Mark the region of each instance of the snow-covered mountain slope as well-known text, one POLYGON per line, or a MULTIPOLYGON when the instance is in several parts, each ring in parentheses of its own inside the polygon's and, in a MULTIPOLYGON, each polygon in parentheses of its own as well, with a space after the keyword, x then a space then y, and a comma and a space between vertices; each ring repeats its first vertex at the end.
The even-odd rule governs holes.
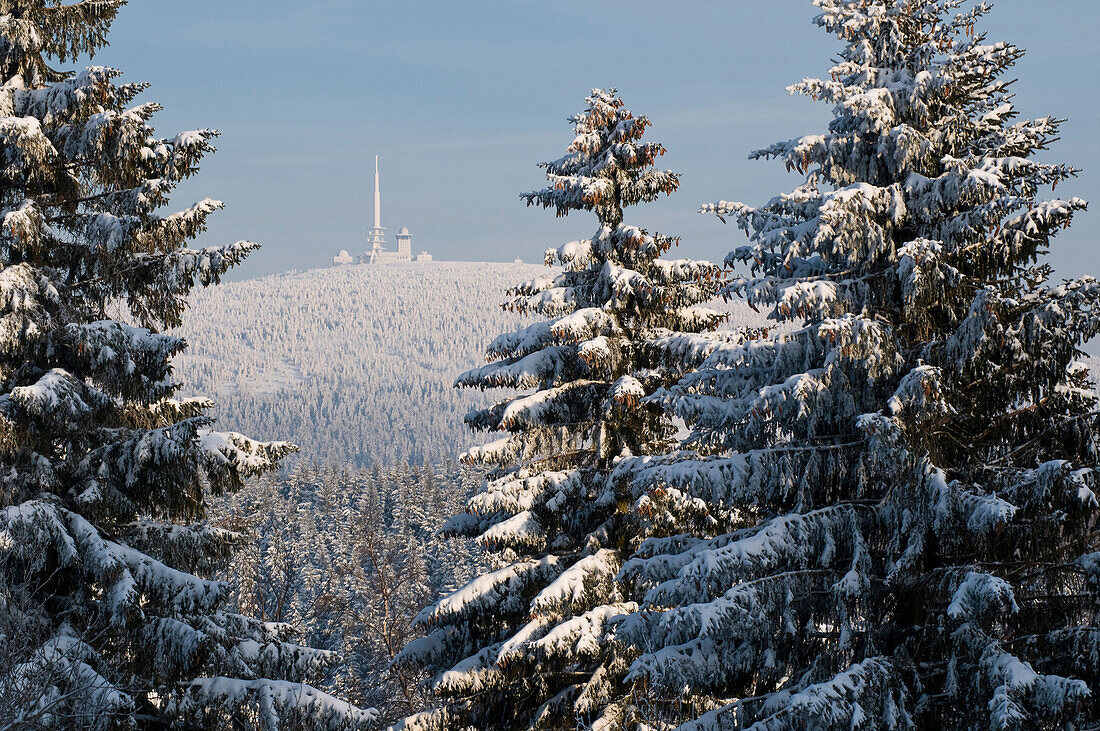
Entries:
POLYGON ((304 458, 356 463, 421 461, 459 454, 474 439, 461 422, 467 410, 492 398, 491 394, 471 393, 451 388, 456 374, 483 361, 484 346, 497 332, 522 325, 522 318, 499 308, 506 287, 546 271, 542 265, 434 262, 430 263, 345 266, 278 275, 227 284, 198 293, 181 329, 190 346, 176 361, 176 377, 185 384, 184 393, 210 396, 219 404, 214 413, 220 428, 237 430, 259 438, 290 440, 301 446, 304 458))
POLYGON ((484 362, 484 348, 499 333, 534 321, 499 309, 506 288, 547 271, 543 265, 523 264, 434 262, 426 263, 344 266, 224 284, 198 293, 181 329, 190 348, 176 359, 176 378, 185 384, 184 394, 207 395, 219 403, 214 413, 220 429, 233 429, 261 439, 285 439, 300 445, 305 459, 359 463, 425 462, 456 455, 484 439, 469 432, 461 420, 469 409, 491 402, 498 394, 452 388, 456 375, 484 362))
MULTIPOLYGON (((469 409, 491 402, 500 394, 452 388, 456 375, 484 362, 484 348, 499 333, 534 321, 499 309, 506 288, 547 271, 543 265, 529 264, 436 262, 327 268, 225 284, 197 293, 181 329, 190 346, 176 361, 176 377, 185 384, 184 393, 213 397, 220 428, 240 431, 257 438, 290 440, 300 445, 304 459, 359 464, 433 461, 454 456, 486 438, 470 433, 461 420, 469 409)), ((732 324, 763 324, 763 317, 736 303, 732 324)), ((1098 373, 1100 358, 1089 358, 1088 366, 1098 373)))

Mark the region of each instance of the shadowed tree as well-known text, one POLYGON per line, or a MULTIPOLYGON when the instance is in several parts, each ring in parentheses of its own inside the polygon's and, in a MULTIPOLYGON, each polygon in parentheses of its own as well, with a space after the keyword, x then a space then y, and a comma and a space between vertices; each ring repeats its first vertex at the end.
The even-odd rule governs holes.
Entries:
POLYGON ((712 521, 705 531, 678 525, 644 543, 618 576, 643 608, 620 623, 616 638, 639 651, 628 677, 657 700, 649 723, 686 729, 921 728, 1092 728, 1100 721, 1096 696, 1100 683, 1100 543, 1097 532, 1097 402, 1085 369, 1077 364, 1081 345, 1098 331, 1097 282, 1089 276, 1053 285, 1041 256, 1086 203, 1040 195, 1075 174, 1073 167, 1036 159, 1057 138, 1060 119, 1017 120, 1006 76, 1023 51, 974 31, 990 6, 950 0, 817 0, 819 25, 845 42, 827 80, 804 79, 790 90, 834 106, 829 130, 757 151, 806 177, 797 188, 758 207, 722 202, 706 209, 737 221, 751 240, 730 254, 727 264, 745 267, 726 291, 768 311, 781 327, 726 343, 698 343, 708 354, 695 372, 651 398, 686 419, 696 451, 624 464, 638 495, 663 493, 706 508, 712 521))
POLYGON ((177 325, 194 284, 212 285, 256 246, 246 242, 197 250, 185 248, 221 203, 207 199, 177 213, 159 214, 176 185, 196 172, 216 133, 208 129, 159 138, 149 124, 159 105, 133 102, 146 85, 117 83, 119 71, 96 66, 75 74, 52 67, 100 49, 122 0, 0 0, 0 474, 0 611, 17 615, 22 657, 5 659, 2 694, 22 698, 5 724, 69 728, 160 727, 172 723, 225 727, 339 728, 369 720, 365 713, 301 684, 325 670, 330 655, 291 643, 289 628, 221 610, 228 587, 208 578, 240 544, 241 536, 202 523, 209 495, 239 487, 243 478, 271 469, 293 446, 211 431, 205 399, 177 399, 170 358, 184 350, 184 341, 163 332, 177 325))

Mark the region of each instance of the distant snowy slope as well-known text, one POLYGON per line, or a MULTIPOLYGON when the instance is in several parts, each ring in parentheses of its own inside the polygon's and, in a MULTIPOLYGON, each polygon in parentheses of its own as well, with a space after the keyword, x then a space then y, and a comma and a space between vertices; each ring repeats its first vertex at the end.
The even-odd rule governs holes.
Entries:
POLYGON ((216 400, 219 428, 237 430, 258 438, 291 440, 301 446, 305 460, 352 462, 358 464, 431 461, 457 455, 480 440, 461 421, 469 409, 493 401, 495 394, 452 388, 456 375, 484 362, 484 347, 499 333, 534 321, 499 309, 506 288, 547 271, 543 265, 521 264, 435 262, 328 268, 226 284, 198 293, 181 329, 190 346, 176 361, 176 378, 185 384, 184 394, 208 395, 216 400))
POLYGON ((230 283, 198 293, 181 329, 190 346, 176 361, 176 377, 185 384, 185 392, 214 397, 219 426, 262 438, 290 440, 302 446, 304 458, 356 463, 422 461, 460 453, 473 439, 461 422, 467 409, 492 397, 451 388, 456 373, 482 362, 486 340, 501 330, 522 325, 521 317, 500 310, 505 287, 546 271, 542 265, 439 262, 329 268, 230 283))

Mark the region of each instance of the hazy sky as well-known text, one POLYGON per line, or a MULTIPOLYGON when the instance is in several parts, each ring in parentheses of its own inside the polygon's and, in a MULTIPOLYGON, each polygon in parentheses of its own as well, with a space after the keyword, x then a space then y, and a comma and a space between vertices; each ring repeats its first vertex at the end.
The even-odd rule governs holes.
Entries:
MULTIPOLYGON (((595 220, 589 213, 556 220, 552 212, 525 208, 517 195, 543 185, 537 162, 560 156, 573 136, 565 118, 583 107, 584 94, 593 86, 617 86, 631 110, 652 120, 651 136, 669 149, 661 165, 683 173, 681 189, 665 200, 629 211, 626 221, 683 237, 682 255, 719 259, 744 238, 734 227, 695 213, 701 203, 722 199, 762 202, 798 182, 780 163, 748 161, 751 149, 823 129, 830 113, 826 105, 787 95, 783 87, 803 77, 823 75, 839 44, 811 23, 816 11, 808 0, 464 0, 134 0, 118 16, 109 47, 94 62, 122 68, 127 79, 151 82, 148 98, 164 104, 157 128, 166 134, 199 126, 221 129, 220 150, 174 200, 181 207, 207 195, 227 202, 202 243, 252 239, 264 245, 236 276, 327 266, 338 248, 360 253, 370 218, 373 155, 381 155, 383 226, 411 228, 414 250, 427 249, 444 259, 539 260, 546 247, 592 234, 595 220)), ((1070 119, 1052 156, 1085 169, 1081 177, 1057 192, 1100 201, 1100 114, 1096 30, 1100 25, 1100 4, 1090 0, 1001 0, 986 26, 991 38, 1012 40, 1030 51, 1018 66, 1017 105, 1029 116, 1052 114, 1070 119)), ((1100 252, 1093 242, 1098 213, 1091 211, 1060 239, 1052 258, 1060 274, 1100 273, 1100 252)))

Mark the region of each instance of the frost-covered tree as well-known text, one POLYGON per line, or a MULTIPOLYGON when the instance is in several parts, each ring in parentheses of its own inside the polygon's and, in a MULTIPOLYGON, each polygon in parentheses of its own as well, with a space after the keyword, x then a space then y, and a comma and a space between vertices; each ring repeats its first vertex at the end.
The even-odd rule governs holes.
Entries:
POLYGON ((206 129, 160 139, 149 124, 157 104, 131 104, 145 85, 115 83, 120 72, 98 66, 73 74, 52 67, 99 49, 123 0, 0 0, 0 457, 0 611, 6 615, 1 642, 22 655, 4 658, 0 694, 16 699, 10 724, 69 728, 158 727, 177 722, 223 728, 228 725, 336 728, 366 720, 369 715, 301 684, 329 663, 329 655, 291 643, 288 628, 221 610, 228 586, 208 578, 241 542, 239 536, 202 523, 208 496, 237 487, 243 478, 269 469, 293 447, 212 431, 204 399, 177 399, 170 360, 185 344, 162 331, 177 324, 194 283, 211 284, 255 247, 247 242, 195 251, 186 247, 221 203, 207 199, 175 214, 159 214, 176 185, 193 174, 216 133, 206 129))
POLYGON ((488 364, 459 376, 457 387, 520 389, 523 393, 466 417, 473 429, 506 432, 500 440, 468 452, 467 460, 497 465, 486 484, 448 530, 473 537, 497 557, 496 567, 428 608, 419 617, 432 633, 409 644, 399 660, 435 672, 431 685, 444 707, 407 720, 405 728, 558 728, 610 721, 624 714, 623 705, 615 702, 626 665, 606 640, 606 619, 632 609, 616 589, 615 574, 642 538, 609 475, 618 461, 628 456, 662 453, 671 447, 676 428, 661 408, 641 401, 675 379, 653 357, 650 341, 672 332, 698 332, 714 326, 721 316, 703 305, 717 290, 702 279, 716 276, 719 268, 704 262, 660 259, 675 241, 623 223, 623 208, 676 190, 679 176, 653 167, 664 147, 642 139, 649 120, 631 115, 613 90, 593 90, 582 113, 571 118, 576 135, 565 156, 543 165, 551 185, 522 197, 562 216, 575 211, 594 211, 600 223, 595 236, 548 251, 547 264, 561 264, 563 271, 516 286, 504 307, 550 318, 496 338, 488 347, 488 364))
POLYGON ((622 569, 619 577, 643 608, 620 622, 616 637, 638 649, 628 679, 655 699, 649 728, 716 729, 895 728, 1094 728, 1100 718, 1100 535, 1097 531, 1097 401, 1079 359, 1081 344, 1099 330, 1097 281, 1087 277, 1053 285, 1041 256, 1086 203, 1042 196, 1076 171, 1035 157, 1058 136, 1059 119, 1018 120, 1008 90, 1021 49, 974 31, 991 6, 952 0, 816 0, 818 25, 845 41, 827 80, 804 79, 789 90, 834 106, 829 130, 757 151, 806 176, 799 186, 759 207, 720 202, 705 209, 737 220, 751 239, 726 260, 745 267, 727 291, 769 311, 778 328, 718 344, 682 339, 679 348, 707 353, 698 370, 650 400, 665 404, 692 425, 695 451, 625 463, 637 493, 705 507, 712 524, 705 530, 673 525, 664 537, 652 537, 622 569))

